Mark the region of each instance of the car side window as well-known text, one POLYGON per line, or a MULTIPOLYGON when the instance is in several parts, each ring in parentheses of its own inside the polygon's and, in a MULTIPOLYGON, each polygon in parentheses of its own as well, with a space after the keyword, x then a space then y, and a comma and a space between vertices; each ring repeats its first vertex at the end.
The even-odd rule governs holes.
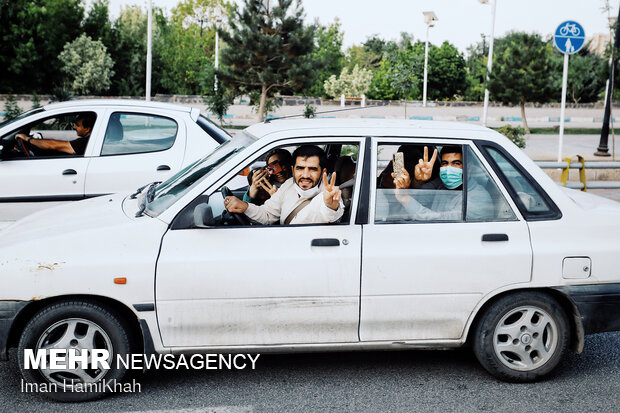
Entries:
MULTIPOLYGON (((247 225, 256 226, 275 226, 289 223, 296 224, 293 220, 287 222, 286 218, 295 211, 297 201, 300 197, 295 187, 293 152, 301 145, 289 145, 274 148, 259 154, 248 163, 241 166, 225 184, 212 191, 209 195, 205 193, 185 208, 173 225, 174 229, 247 225), (251 219, 244 214, 229 214, 224 201, 225 193, 232 195, 248 204, 252 204, 259 208, 265 207, 270 220, 264 222, 259 219, 251 219), (291 198, 295 201, 288 204, 291 198), (243 215, 239 221, 239 215, 243 215)), ((359 145, 346 143, 334 143, 313 145, 326 152, 325 167, 330 182, 332 178, 341 191, 341 201, 343 205, 343 214, 332 224, 347 224, 350 220, 357 170, 357 156, 359 152, 359 145)), ((304 211, 303 206, 295 216, 302 217, 302 213, 308 213, 311 209, 304 211)), ((312 197, 319 197, 323 203, 322 193, 318 192, 312 197)), ((302 221, 297 225, 308 224, 322 223, 302 221)), ((321 172, 318 182, 322 182, 321 172)))
POLYGON ((525 210, 527 214, 531 214, 534 216, 545 216, 555 213, 546 200, 542 193, 535 188, 527 177, 519 170, 514 166, 512 162, 496 149, 492 147, 485 147, 486 151, 496 163, 510 186, 517 195, 518 201, 525 210))
POLYGON ((380 145, 378 153, 378 172, 375 209, 375 221, 379 223, 414 222, 463 222, 516 220, 516 216, 499 189, 476 155, 468 145, 404 144, 406 145, 380 145))
POLYGON ((172 119, 161 116, 131 113, 114 112, 110 117, 106 129, 103 145, 101 152, 102 156, 110 155, 133 154, 153 152, 166 150, 172 147, 176 138, 178 131, 178 124, 172 119))
POLYGON ((467 192, 466 221, 507 221, 516 220, 517 218, 498 186, 470 147, 467 147, 466 155, 467 165, 468 165, 466 182, 467 192))
POLYGON ((74 126, 77 120, 85 116, 92 118, 96 122, 96 113, 92 112, 73 112, 60 114, 44 118, 23 126, 6 134, 0 138, 0 143, 8 146, 9 150, 3 151, 3 157, 6 151, 6 158, 28 158, 35 159, 41 157, 76 156, 83 156, 86 147, 88 143, 89 138, 80 139, 76 132, 74 126), (42 149, 33 145, 27 145, 24 149, 30 152, 30 156, 26 156, 22 153, 15 150, 10 150, 17 142, 15 136, 18 134, 26 135, 35 140, 39 139, 46 140, 73 142, 72 144, 77 154, 70 155, 56 150, 46 149, 42 149))

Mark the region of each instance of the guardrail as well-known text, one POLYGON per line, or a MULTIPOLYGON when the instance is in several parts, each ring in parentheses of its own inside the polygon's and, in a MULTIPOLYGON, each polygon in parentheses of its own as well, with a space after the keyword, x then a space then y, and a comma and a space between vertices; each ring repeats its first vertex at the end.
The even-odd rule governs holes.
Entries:
POLYGON ((586 183, 585 169, 620 169, 620 162, 597 162, 586 161, 578 154, 576 163, 572 163, 570 158, 566 158, 565 160, 560 162, 544 161, 537 161, 536 164, 543 169, 562 169, 560 184, 565 187, 587 191, 588 188, 593 189, 620 189, 620 181, 597 181, 586 183), (568 182, 568 173, 570 169, 579 169, 579 174, 580 182, 568 182))

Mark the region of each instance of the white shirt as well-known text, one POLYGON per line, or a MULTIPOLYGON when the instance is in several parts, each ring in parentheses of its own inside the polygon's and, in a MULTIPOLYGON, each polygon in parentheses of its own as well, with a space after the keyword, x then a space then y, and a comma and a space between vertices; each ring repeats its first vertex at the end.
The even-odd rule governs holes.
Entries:
MULTIPOLYGON (((276 193, 269 198, 263 205, 259 206, 249 203, 245 215, 249 218, 262 224, 271 224, 279 220, 282 225, 288 216, 304 199, 299 196, 295 188, 294 178, 290 178, 283 183, 276 193)), ((342 217, 344 211, 345 210, 341 199, 337 210, 333 210, 326 205, 321 192, 311 200, 310 203, 300 210, 290 224, 306 224, 329 223, 334 222, 342 217)))

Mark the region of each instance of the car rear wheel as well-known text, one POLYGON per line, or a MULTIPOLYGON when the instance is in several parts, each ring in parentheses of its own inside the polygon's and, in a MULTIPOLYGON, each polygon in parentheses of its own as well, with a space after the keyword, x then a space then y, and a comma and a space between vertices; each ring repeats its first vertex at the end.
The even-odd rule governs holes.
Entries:
POLYGON ((474 332, 473 348, 478 359, 485 369, 495 376, 505 381, 522 382, 533 381, 550 373, 561 360, 569 342, 569 324, 565 313, 555 300, 545 294, 522 292, 503 297, 489 307, 480 319, 474 332))
POLYGON ((130 353, 130 344, 127 331, 119 316, 98 304, 87 301, 62 301, 41 310, 28 322, 20 339, 18 349, 18 361, 23 378, 31 385, 30 390, 39 392, 52 399, 62 401, 79 401, 92 400, 103 396, 106 392, 116 388, 116 383, 120 383, 126 372, 122 364, 117 367, 117 355, 123 357, 130 353), (51 368, 52 350, 60 351, 61 357, 71 349, 78 356, 86 355, 88 362, 85 366, 79 360, 72 367, 66 358, 58 363, 61 368, 51 368), (44 364, 32 365, 41 350, 45 351, 44 364), (109 369, 102 363, 92 364, 93 356, 104 356, 109 369), (27 350, 32 350, 33 356, 24 355, 27 350), (26 368, 27 356, 30 367, 26 368), (98 354, 92 352, 97 349, 98 354))

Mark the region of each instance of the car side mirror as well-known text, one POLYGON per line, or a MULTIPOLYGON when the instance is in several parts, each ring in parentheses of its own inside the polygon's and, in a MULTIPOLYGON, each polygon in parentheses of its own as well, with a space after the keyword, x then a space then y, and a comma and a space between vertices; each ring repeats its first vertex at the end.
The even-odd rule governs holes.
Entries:
POLYGON ((197 205, 194 209, 193 214, 193 221, 194 227, 199 228, 205 228, 210 227, 215 225, 215 222, 211 206, 205 203, 197 205))

